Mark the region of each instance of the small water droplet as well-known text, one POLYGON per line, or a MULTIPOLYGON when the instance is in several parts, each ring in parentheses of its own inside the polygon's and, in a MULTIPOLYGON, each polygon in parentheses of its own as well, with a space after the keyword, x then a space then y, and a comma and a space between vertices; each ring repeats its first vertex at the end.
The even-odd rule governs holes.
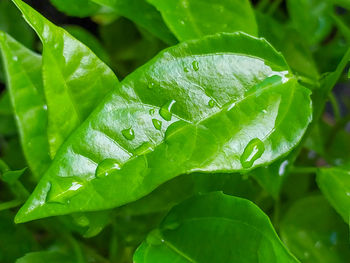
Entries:
POLYGON ((156 119, 152 119, 153 126, 156 128, 154 129, 161 130, 162 124, 162 122, 161 121, 156 119))
POLYGON ((43 104, 43 109, 46 110, 48 109, 46 108, 48 108, 46 104, 44 106, 43 104))
POLYGON ((154 150, 154 146, 149 142, 145 142, 134 150, 134 154, 137 155, 143 155, 148 153, 154 150))
POLYGON ((17 56, 13 56, 13 60, 16 61, 18 61, 18 57, 17 56))
POLYGON ((215 102, 212 98, 210 101, 209 99, 208 105, 211 109, 212 108, 215 106, 215 102))
POLYGON ((78 224, 80 226, 85 227, 89 225, 90 223, 89 219, 83 214, 73 214, 73 218, 76 224, 78 224))
POLYGON ((268 111, 264 109, 262 112, 266 114, 267 112, 268 111))
POLYGON ((170 121, 172 117, 172 115, 171 110, 173 106, 176 102, 175 100, 172 100, 170 101, 165 104, 160 108, 159 113, 162 117, 165 120, 170 121))
POLYGON ((188 67, 184 67, 184 72, 187 72, 185 73, 189 72, 189 68, 188 67))
POLYGON ((69 199, 75 195, 81 190, 84 188, 83 182, 73 181, 69 184, 68 183, 68 187, 66 190, 62 190, 62 187, 59 187, 59 190, 55 191, 53 190, 55 189, 51 188, 47 196, 47 202, 56 203, 69 203, 70 201, 69 199))
POLYGON ((55 42, 54 47, 56 50, 59 46, 59 44, 57 43, 56 44, 55 42))
POLYGON ((332 245, 336 245, 338 242, 338 236, 337 232, 332 232, 330 236, 330 241, 332 245))
POLYGON ((290 161, 287 160, 283 161, 279 168, 279 176, 284 176, 286 172, 286 167, 288 166, 289 162, 290 161))
POLYGON ((255 161, 261 157, 265 150, 265 148, 264 144, 260 139, 256 138, 254 139, 252 139, 245 148, 240 160, 242 167, 246 169, 251 168, 255 161))
POLYGON ((149 90, 150 89, 153 89, 155 87, 155 83, 154 82, 150 82, 148 85, 149 90))
POLYGON ((135 137, 134 130, 131 128, 126 129, 122 130, 122 135, 128 140, 133 140, 135 137))
POLYGON ((158 246, 165 242, 164 241, 162 234, 159 229, 154 229, 156 230, 151 231, 148 235, 146 239, 146 242, 150 245, 158 246))
POLYGON ((196 71, 200 70, 199 69, 199 65, 198 61, 193 61, 192 64, 193 69, 196 71))
POLYGON ((114 159, 106 159, 99 163, 99 164, 95 172, 95 176, 98 178, 102 178, 107 176, 114 172, 114 171, 119 170, 121 166, 119 162, 118 162, 114 159))

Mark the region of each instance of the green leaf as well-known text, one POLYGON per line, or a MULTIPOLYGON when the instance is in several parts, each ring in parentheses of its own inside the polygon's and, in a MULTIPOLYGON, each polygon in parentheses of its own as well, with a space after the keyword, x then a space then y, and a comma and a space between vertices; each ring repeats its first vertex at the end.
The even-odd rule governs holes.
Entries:
POLYGON ((233 262, 237 263, 250 262, 299 262, 288 251, 279 239, 268 217, 255 205, 248 200, 226 195, 217 192, 209 194, 196 196, 188 200, 171 210, 158 229, 152 231, 138 249, 134 256, 134 263, 183 262, 199 262, 203 263, 222 262, 233 262))
POLYGON ((346 167, 342 168, 326 168, 320 169, 317 175, 317 183, 322 192, 327 199, 335 209, 343 218, 349 225, 350 223, 350 175, 349 171, 346 167))
POLYGON ((95 36, 85 29, 81 27, 73 25, 69 25, 64 27, 65 30, 74 37, 91 49, 96 55, 98 57, 107 64, 109 64, 109 56, 108 54, 102 45, 99 41, 95 36))
POLYGON ((19 0, 14 0, 24 17, 37 33, 43 44, 43 65, 42 65, 45 95, 47 104, 49 109, 48 114, 48 135, 51 155, 53 158, 61 145, 69 135, 78 125, 82 123, 85 119, 102 99, 106 96, 106 94, 117 86, 118 81, 113 72, 88 48, 61 28, 54 25, 25 3, 19 0))
POLYGON ((25 155, 30 168, 34 175, 38 178, 45 172, 51 161, 49 155, 48 140, 46 132, 47 118, 46 104, 44 99, 41 76, 41 57, 29 50, 5 33, 0 32, 0 48, 2 53, 7 76, 7 84, 15 115, 23 149, 25 155))
POLYGON ((85 17, 95 14, 101 9, 101 7, 90 0, 72 0, 74 1, 68 0, 50 0, 53 5, 60 11, 70 16, 85 17))
POLYGON ((222 0, 224 1, 208 0, 205 1, 201 0, 184 1, 168 0, 146 0, 155 6, 161 13, 166 23, 171 30, 180 41, 198 38, 203 36, 221 32, 232 32, 241 31, 256 36, 258 31, 257 24, 256 24, 254 12, 249 0, 222 0))
POLYGON ((176 43, 176 40, 164 23, 161 16, 154 7, 147 3, 146 0, 92 0, 93 2, 112 8, 118 14, 127 18, 131 20, 138 25, 144 28, 166 43, 171 44, 176 43))
POLYGON ((38 252, 35 252, 29 253, 22 257, 17 260, 16 263, 48 263, 46 262, 55 263, 63 263, 61 262, 70 263, 76 263, 76 259, 70 255, 62 253, 63 252, 53 251, 42 251, 38 252))
POLYGON ((31 47, 34 42, 34 33, 27 24, 23 20, 20 13, 10 1, 6 0, 2 0, 0 3, 0 30, 5 32, 13 36, 17 40, 27 47, 31 47))
POLYGON ((29 252, 37 249, 38 245, 35 241, 33 236, 24 225, 15 225, 13 222, 13 214, 8 211, 1 211, 0 214, 0 262, 5 263, 10 263, 15 262, 16 259, 29 252))
POLYGON ((281 238, 290 250, 304 263, 330 263, 347 263, 350 256, 350 252, 348 234, 348 227, 343 223, 341 219, 328 204, 326 200, 321 196, 311 196, 299 200, 288 210, 280 226, 281 238))
POLYGON ((294 26, 310 45, 316 45, 326 37, 331 31, 333 23, 332 19, 330 16, 332 9, 329 0, 288 0, 287 5, 291 20, 294 26))
POLYGON ((223 172, 248 171, 259 166, 265 166, 288 152, 299 142, 311 120, 311 110, 310 91, 299 85, 289 70, 282 56, 273 49, 266 41, 243 34, 220 34, 193 41, 183 43, 164 51, 144 66, 126 78, 119 87, 102 102, 89 117, 69 138, 60 150, 48 171, 17 216, 17 222, 21 222, 52 215, 67 214, 75 211, 100 210, 119 206, 133 201, 145 196, 161 184, 181 174, 198 171, 207 172, 223 172), (153 119, 162 125, 154 125, 153 119))
POLYGON ((258 12, 256 12, 256 15, 259 27, 259 36, 267 39, 277 50, 281 51, 292 70, 297 73, 314 81, 316 85, 319 75, 319 74, 314 60, 308 46, 305 44, 305 40, 294 30, 288 26, 280 23, 272 17, 266 15, 258 12))

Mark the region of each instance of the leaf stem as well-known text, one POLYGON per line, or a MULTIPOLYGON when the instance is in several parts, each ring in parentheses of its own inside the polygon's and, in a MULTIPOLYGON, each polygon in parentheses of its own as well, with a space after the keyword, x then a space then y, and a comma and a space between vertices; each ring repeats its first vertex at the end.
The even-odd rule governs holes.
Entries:
POLYGON ((340 112, 340 108, 337 100, 335 96, 331 91, 329 94, 329 100, 331 104, 336 122, 337 122, 341 119, 340 112))

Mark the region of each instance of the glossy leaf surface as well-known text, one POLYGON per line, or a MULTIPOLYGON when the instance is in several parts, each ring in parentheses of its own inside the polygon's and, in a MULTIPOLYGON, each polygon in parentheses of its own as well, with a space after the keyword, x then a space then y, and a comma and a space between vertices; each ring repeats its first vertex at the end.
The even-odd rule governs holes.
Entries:
POLYGON ((350 224, 350 176, 349 169, 345 168, 330 168, 320 169, 317 176, 317 183, 321 190, 324 195, 331 204, 335 209, 343 218, 346 222, 350 224))
POLYGON ((134 256, 134 263, 187 262, 234 262, 238 263, 255 262, 298 262, 287 250, 279 239, 273 228, 267 216, 256 206, 248 200, 226 195, 217 192, 209 194, 196 196, 173 208, 161 224, 159 229, 153 230, 148 236, 146 241, 141 244, 134 256))
POLYGON ((221 1, 211 0, 194 0, 190 1, 186 0, 181 1, 173 0, 146 0, 153 4, 161 13, 166 23, 175 35, 180 41, 198 38, 203 36, 221 32, 232 32, 241 31, 256 36, 258 31, 252 6, 248 0, 225 0, 221 1))
POLYGON ((114 74, 92 51, 61 28, 54 25, 25 3, 19 0, 14 1, 23 14, 25 18, 37 33, 43 44, 43 76, 46 101, 49 109, 48 114, 48 134, 51 156, 54 157, 58 149, 72 131, 81 123, 82 123, 99 102, 106 96, 106 94, 117 86, 118 81, 114 74))
POLYGON ((172 44, 176 43, 176 40, 164 23, 161 16, 157 10, 151 5, 144 0, 91 0, 94 2, 114 9, 116 13, 129 19, 136 23, 138 25, 146 29, 153 34, 168 44, 172 44))
POLYGON ((181 174, 197 171, 210 172, 220 172, 247 171, 255 167, 265 165, 291 150, 301 138, 311 119, 311 110, 310 91, 299 85, 290 73, 282 56, 263 40, 237 33, 216 35, 199 40, 181 44, 165 51, 125 79, 121 85, 102 102, 83 124, 70 137, 62 147, 48 171, 17 216, 17 221, 22 222, 37 218, 74 212, 106 209, 122 205, 138 199, 149 193, 161 184, 181 174), (155 126, 153 120, 161 122, 160 130, 155 126))
POLYGON ((26 48, 5 33, 0 32, 0 47, 3 58, 7 76, 8 88, 12 103, 21 139, 23 150, 31 170, 38 178, 43 175, 51 161, 49 156, 48 139, 46 134, 47 116, 46 106, 43 93, 41 74, 41 57, 26 48))
POLYGON ((281 238, 294 255, 300 259, 304 263, 312 263, 316 262, 323 263, 347 263, 350 256, 350 251, 348 235, 348 228, 346 225, 322 196, 313 196, 301 199, 294 204, 287 212, 281 224, 281 238))

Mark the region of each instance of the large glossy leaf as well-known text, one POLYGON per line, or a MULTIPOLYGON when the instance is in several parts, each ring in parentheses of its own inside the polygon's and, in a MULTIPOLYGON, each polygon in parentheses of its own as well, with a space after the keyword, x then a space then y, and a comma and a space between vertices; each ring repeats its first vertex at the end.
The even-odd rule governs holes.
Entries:
POLYGON ((129 19, 136 23, 138 25, 146 29, 153 34, 168 44, 172 44, 176 43, 176 40, 164 23, 161 16, 154 7, 147 3, 146 0, 91 0, 94 2, 114 9, 116 13, 129 19))
POLYGON ((328 168, 320 169, 317 175, 317 183, 323 193, 327 199, 335 209, 343 218, 346 222, 350 224, 350 175, 349 168, 343 167, 345 168, 328 168))
POLYGON ((173 0, 146 0, 153 4, 161 13, 166 23, 175 35, 180 41, 198 38, 203 36, 221 32, 231 32, 242 31, 252 35, 257 35, 257 24, 256 24, 254 12, 249 0, 224 0, 220 1, 212 0, 185 0, 181 1, 173 0))
POLYGON ((27 21, 37 33, 43 44, 43 75, 45 96, 48 107, 48 135, 51 157, 55 155, 58 149, 72 131, 84 120, 107 93, 117 86, 118 81, 114 74, 92 51, 61 28, 54 25, 43 17, 29 6, 20 0, 14 1, 23 14, 27 21))
POLYGON ((237 263, 256 262, 298 262, 285 248, 275 232, 271 223, 266 215, 256 206, 248 200, 226 195, 217 192, 209 194, 197 196, 188 200, 171 210, 158 229, 152 231, 148 236, 146 241, 141 244, 134 256, 134 263, 187 262, 199 262, 203 263, 210 262, 233 262, 237 263))
POLYGON ((321 196, 312 196, 297 201, 287 212, 281 224, 280 230, 282 239, 290 250, 294 254, 304 263, 330 263, 347 263, 350 257, 350 251, 348 235, 348 227, 343 223, 341 219, 329 205, 325 199, 321 196))
MULTIPOLYGON (((12 109, 9 95, 7 91, 5 91, 0 94, 0 135, 6 136, 10 136, 16 134, 17 131, 12 109)), ((1 66, 3 64, 1 63, 0 63, 1 66)))
POLYGON ((50 168, 17 216, 17 221, 21 222, 52 215, 66 214, 76 211, 107 209, 134 201, 149 193, 161 184, 181 174, 197 171, 210 172, 219 172, 247 171, 255 167, 265 165, 288 152, 298 143, 311 119, 311 110, 310 91, 299 85, 293 76, 289 72, 283 57, 272 48, 266 41, 248 36, 243 33, 214 35, 203 39, 180 44, 163 52, 144 66, 125 79, 121 85, 102 102, 83 124, 70 137, 61 148, 50 168))
POLYGON ((3 58, 6 71, 8 88, 14 111, 24 153, 33 174, 38 178, 43 175, 51 161, 49 154, 48 140, 46 132, 47 118, 47 114, 43 91, 41 75, 41 57, 29 50, 5 33, 0 32, 0 47, 3 58))

